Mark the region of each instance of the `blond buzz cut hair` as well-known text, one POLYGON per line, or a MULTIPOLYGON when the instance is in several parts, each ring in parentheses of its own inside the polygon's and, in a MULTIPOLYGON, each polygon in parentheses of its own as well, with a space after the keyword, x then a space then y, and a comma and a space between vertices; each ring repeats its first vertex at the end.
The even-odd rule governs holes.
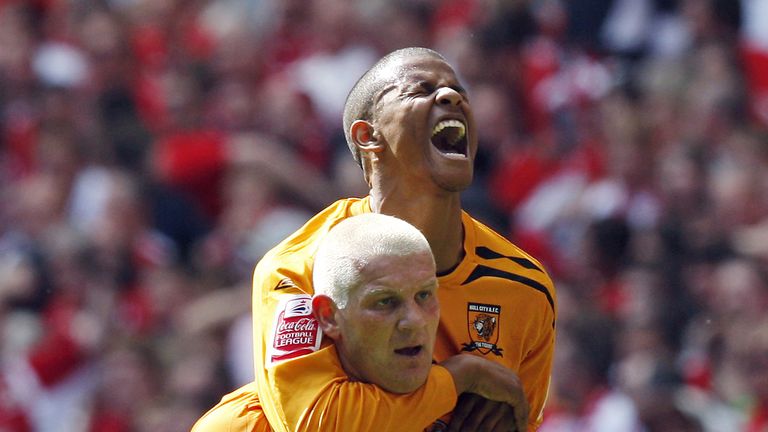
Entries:
POLYGON ((421 232, 411 224, 395 217, 376 213, 366 213, 345 219, 332 228, 321 242, 315 255, 313 270, 313 286, 316 295, 325 295, 331 298, 340 310, 346 307, 350 291, 361 283, 361 273, 368 263, 385 256, 403 256, 427 252, 431 255, 429 243, 421 232))

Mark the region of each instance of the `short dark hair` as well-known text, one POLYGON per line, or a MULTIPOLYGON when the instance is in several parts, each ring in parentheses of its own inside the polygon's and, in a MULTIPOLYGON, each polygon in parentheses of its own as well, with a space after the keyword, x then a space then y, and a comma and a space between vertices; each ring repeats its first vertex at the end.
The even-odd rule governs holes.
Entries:
POLYGON ((373 103, 376 96, 382 89, 390 77, 383 76, 383 71, 391 64, 406 58, 420 56, 431 56, 446 60, 443 56, 432 49, 421 47, 409 47, 396 50, 384 56, 378 61, 365 73, 361 77, 352 88, 346 99, 343 116, 343 122, 344 134, 349 148, 356 162, 362 167, 360 152, 356 146, 350 134, 350 128, 352 123, 357 120, 371 120, 373 115, 373 103))

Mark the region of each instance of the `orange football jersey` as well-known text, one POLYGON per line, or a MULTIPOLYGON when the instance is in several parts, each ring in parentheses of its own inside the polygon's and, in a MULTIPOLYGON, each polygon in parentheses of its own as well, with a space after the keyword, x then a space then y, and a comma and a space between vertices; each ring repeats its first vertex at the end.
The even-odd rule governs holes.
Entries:
MULTIPOLYGON (((301 228, 266 254, 255 269, 253 291, 255 382, 225 396, 219 404, 197 424, 226 425, 227 429, 198 428, 194 431, 219 430, 268 430, 265 416, 274 431, 323 430, 407 430, 440 429, 437 419, 447 419, 457 399, 453 379, 444 368, 434 365, 425 385, 416 392, 405 395, 391 394, 373 385, 349 381, 342 368, 331 340, 323 337, 311 314, 312 277, 313 257, 321 239, 335 224, 347 217, 370 211, 369 198, 339 200, 314 217, 301 228)), ((483 224, 463 213, 465 257, 451 272, 438 277, 441 314, 434 355, 437 362, 459 353, 468 352, 502 364, 519 373, 530 408, 529 430, 536 430, 541 422, 549 385, 555 338, 555 293, 552 282, 540 263, 483 224)))

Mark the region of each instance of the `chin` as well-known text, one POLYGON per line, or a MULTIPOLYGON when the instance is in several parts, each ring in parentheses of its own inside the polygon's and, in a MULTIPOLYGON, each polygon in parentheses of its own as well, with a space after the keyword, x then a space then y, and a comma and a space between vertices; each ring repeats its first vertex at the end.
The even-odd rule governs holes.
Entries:
POLYGON ((433 165, 429 167, 431 180, 438 187, 448 192, 461 192, 467 189, 472 183, 474 175, 474 168, 470 162, 463 162, 465 163, 450 165, 433 165))

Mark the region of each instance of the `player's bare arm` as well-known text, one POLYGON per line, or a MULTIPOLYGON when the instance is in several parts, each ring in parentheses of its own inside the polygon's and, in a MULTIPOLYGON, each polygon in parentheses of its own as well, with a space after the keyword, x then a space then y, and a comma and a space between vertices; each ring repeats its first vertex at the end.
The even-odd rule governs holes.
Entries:
MULTIPOLYGON (((529 409, 520 379, 513 371, 499 364, 484 359, 480 357, 467 354, 459 354, 448 359, 440 364, 451 372, 456 386, 457 393, 472 393, 492 401, 501 402, 512 408, 514 415, 514 425, 517 431, 527 431, 529 409)), ((463 417, 452 420, 452 429, 457 428, 470 413, 476 413, 471 417, 477 421, 486 421, 496 424, 499 419, 494 417, 494 414, 482 409, 473 410, 474 406, 465 406, 465 411, 458 413, 454 412, 454 416, 460 415, 463 417)), ((479 402, 475 400, 475 405, 479 402)))

